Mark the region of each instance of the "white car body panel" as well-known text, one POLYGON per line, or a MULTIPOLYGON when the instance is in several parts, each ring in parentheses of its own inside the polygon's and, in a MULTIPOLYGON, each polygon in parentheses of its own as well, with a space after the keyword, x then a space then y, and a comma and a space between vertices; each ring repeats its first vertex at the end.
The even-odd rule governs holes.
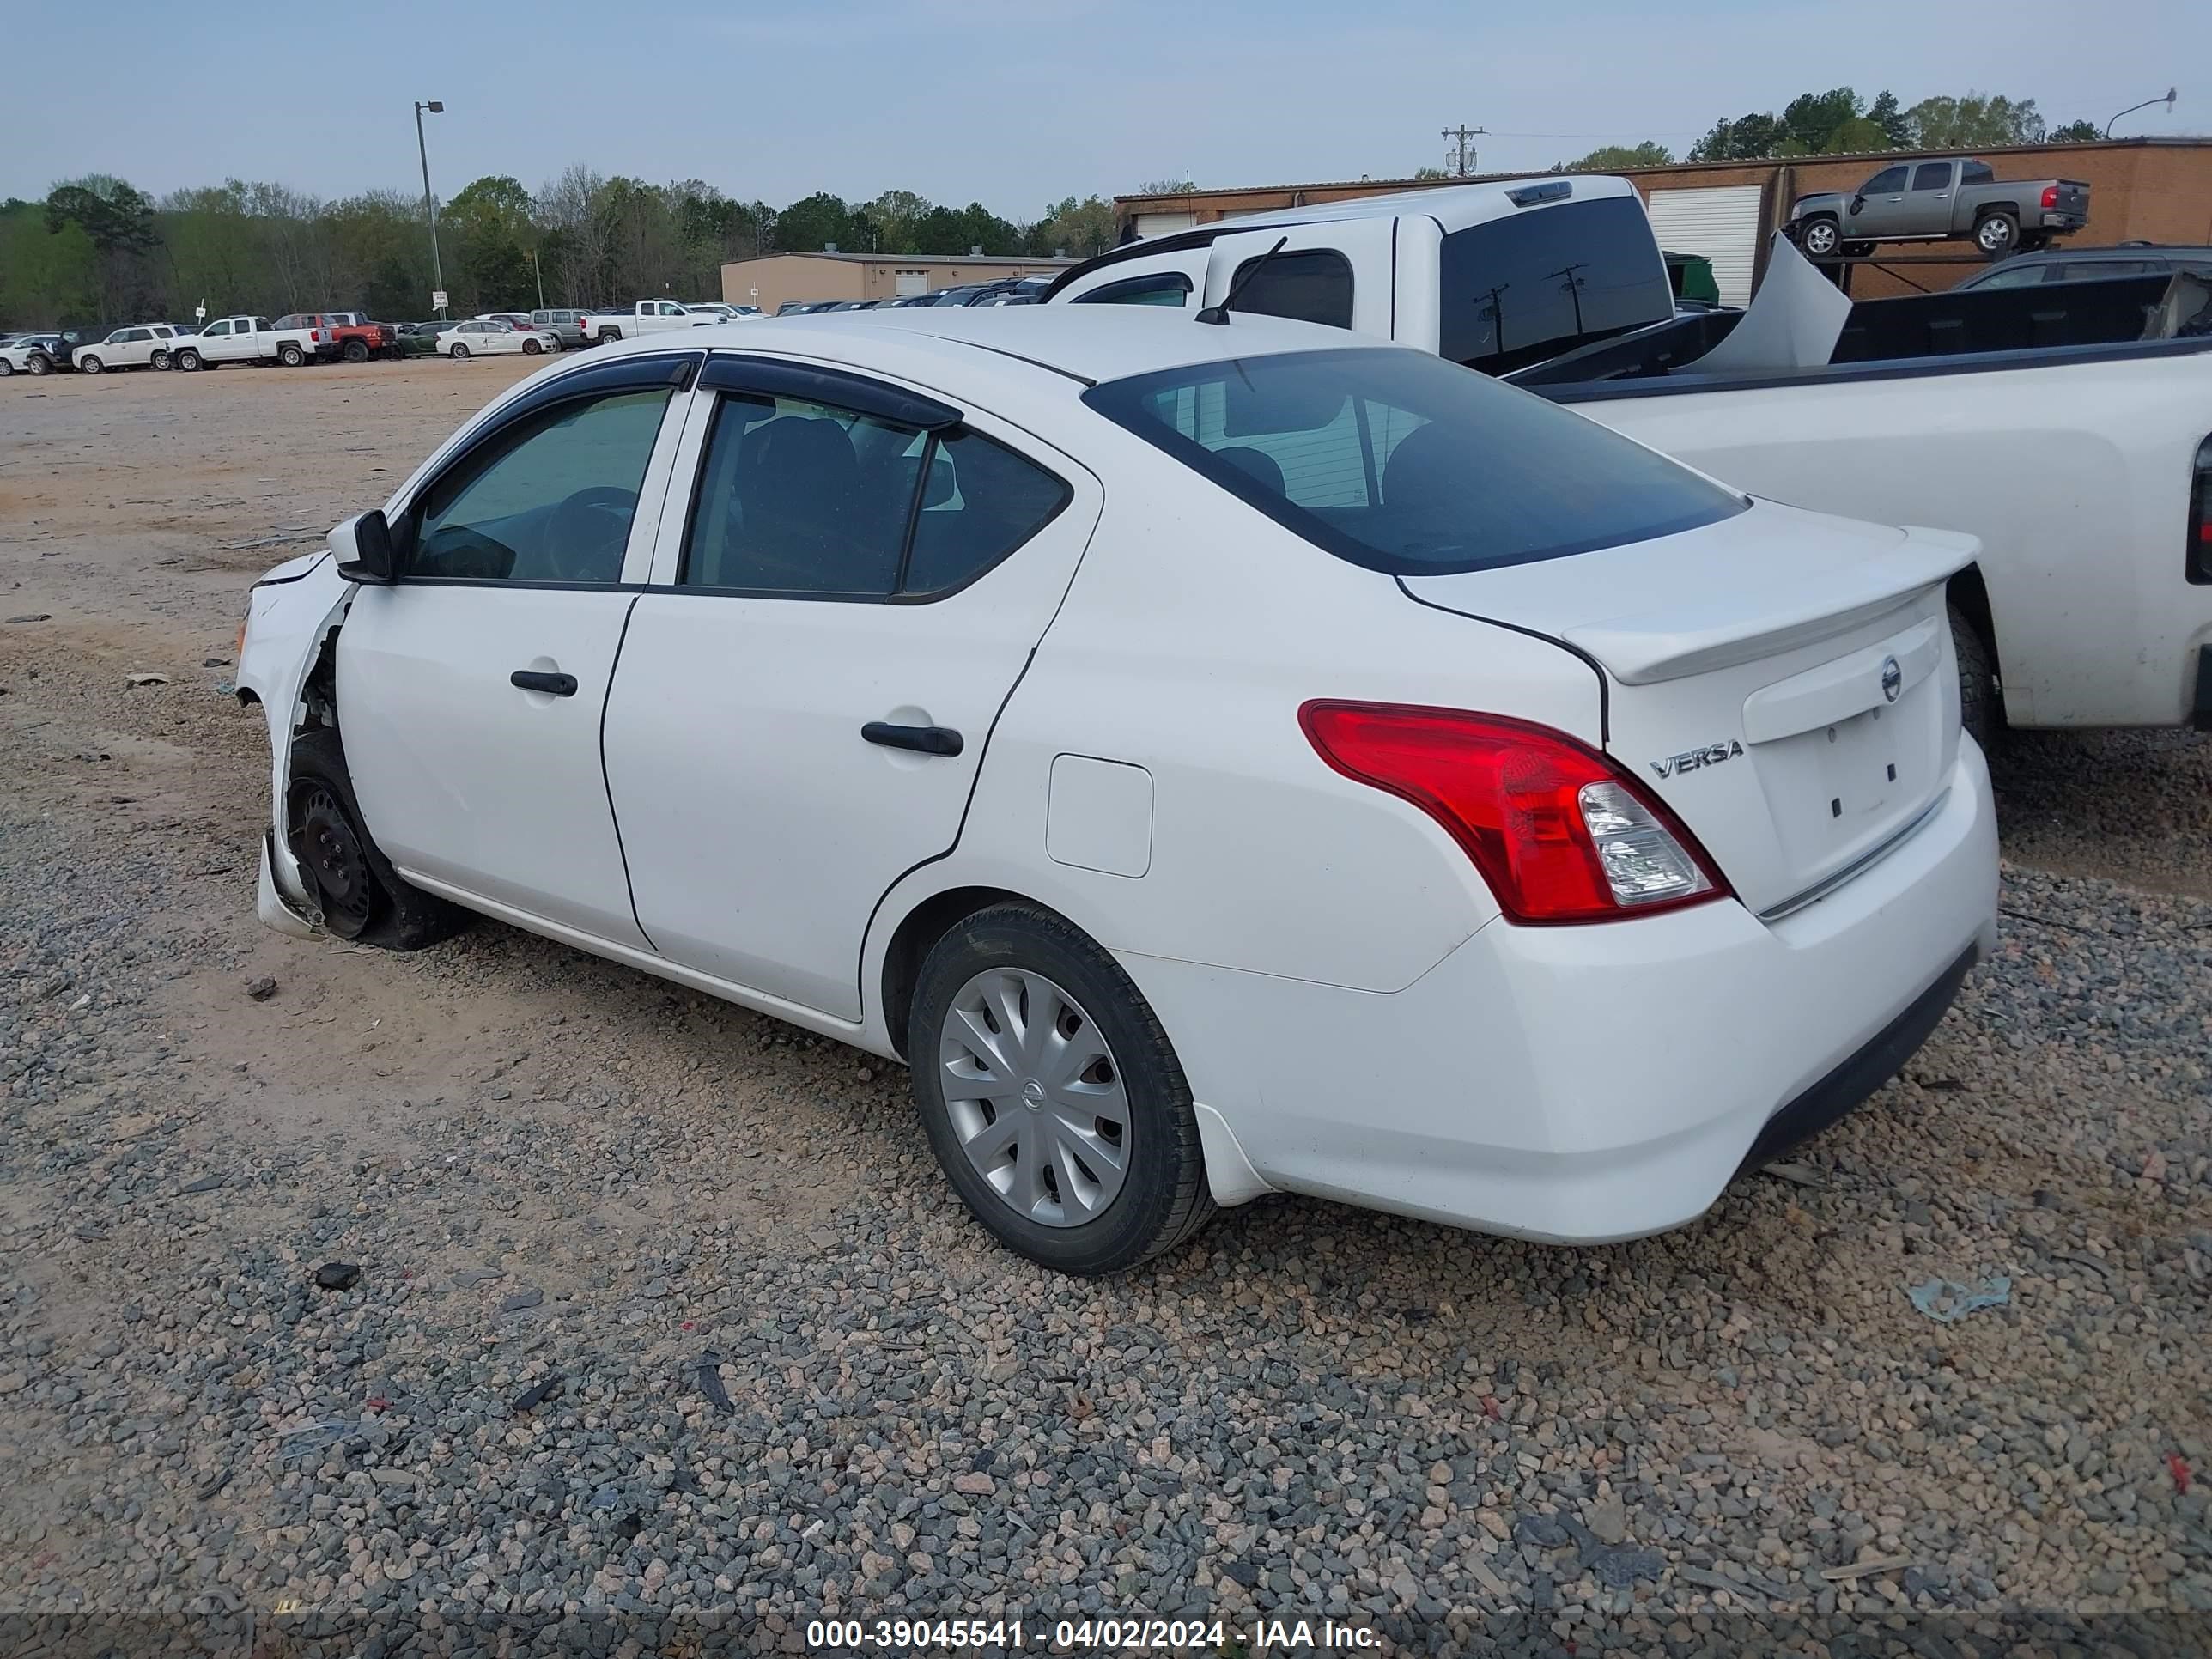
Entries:
POLYGON ((464 320, 440 331, 435 337, 437 353, 451 356, 456 344, 463 345, 470 355, 518 354, 526 351, 526 342, 535 343, 541 352, 556 353, 560 350, 559 336, 553 331, 535 328, 525 329, 487 322, 481 319, 464 320))
MULTIPOLYGON (((954 597, 916 605, 832 605, 672 588, 709 392, 678 394, 653 455, 622 574, 643 592, 349 586, 323 555, 290 562, 257 588, 239 683, 265 705, 280 803, 301 685, 334 623, 347 671, 342 716, 363 815, 420 885, 514 923, 889 1056, 902 1050, 883 988, 900 925, 931 900, 973 890, 1017 894, 1059 912, 1115 956, 1169 1031, 1193 1088, 1210 1187, 1220 1203, 1294 1190, 1531 1237, 1601 1240, 1676 1225, 1711 1205, 1768 1121, 1993 943, 1996 875, 1993 808, 1979 750, 1952 732, 1911 832, 1793 915, 1764 922, 1735 898, 1596 926, 1525 927, 1509 921, 1470 858, 1424 811, 1321 764, 1294 717, 1315 696, 1492 710, 1600 745, 1626 686, 1695 720, 1718 706, 1787 735, 1863 696, 1864 647, 1899 640, 1931 687, 1950 672, 1912 633, 1960 542, 1834 526, 1765 507, 1642 550, 1710 576, 1763 547, 1811 539, 1840 606, 1860 548, 1874 614, 1716 667, 1692 604, 1668 612, 1622 582, 1623 609, 1573 611, 1583 555, 1438 581, 1417 604, 1395 580, 1317 549, 1082 404, 1073 380, 1003 354, 1142 369, 1341 342, 1324 331, 1241 316, 1227 333, 1169 316, 915 307, 723 329, 696 337, 699 348, 835 364, 942 398, 1078 487, 1048 528, 954 597), (548 599, 630 607, 606 700, 601 797, 581 733, 550 740, 549 708, 496 682, 545 649, 548 599), (1480 597, 1565 629, 1595 629, 1676 672, 1631 687, 1510 615, 1492 623, 1458 610, 1491 577, 1510 579, 1480 597), (878 718, 960 726, 966 766, 860 743, 857 725, 878 718), (455 593, 523 601, 511 617, 426 613, 455 593), (634 937, 611 895, 626 867, 647 927, 634 937)), ((630 342, 531 376, 442 445, 386 504, 397 514, 470 434, 549 377, 668 347, 630 342)), ((268 877, 283 927, 314 914, 283 843, 278 807, 268 877)), ((1734 643, 1759 637, 1746 599, 1734 643)))
MULTIPOLYGON (((2212 587, 2185 580, 2187 498, 2194 455, 2212 428, 2212 351, 2160 356, 2115 356, 1974 372, 1916 359, 1911 373, 1789 384, 1786 378, 1704 390, 1634 382, 1560 398, 1575 410, 1754 495, 1811 509, 1886 523, 1937 526, 1978 539, 1978 568, 1987 593, 2007 721, 2021 726, 2172 726, 2191 720, 2212 643, 2212 587)), ((1154 270, 1181 270, 1194 281, 1191 306, 1220 300, 1237 265, 1287 234, 1289 249, 1333 247, 1343 252, 1354 269, 1354 331, 1433 351, 1440 340, 1440 246, 1446 234, 1522 212, 1507 197, 1510 181, 1340 201, 1240 216, 1209 246, 1170 247, 1084 270, 1052 297, 1054 306, 1154 270)), ((1574 201, 1633 193, 1623 179, 1575 176, 1574 201)))

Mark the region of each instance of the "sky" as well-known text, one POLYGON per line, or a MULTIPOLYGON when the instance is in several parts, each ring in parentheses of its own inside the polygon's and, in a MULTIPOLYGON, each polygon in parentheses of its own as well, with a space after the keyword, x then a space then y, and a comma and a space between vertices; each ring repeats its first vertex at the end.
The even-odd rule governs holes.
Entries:
MULTIPOLYGON (((1844 84, 1902 100, 1977 89, 2034 100, 2050 122, 2106 118, 2183 78, 2179 105, 2131 116, 2117 133, 2212 133, 2212 8, 2197 0, 1851 0, 1851 4, 1717 0, 1477 7, 1430 0, 679 0, 462 8, 399 0, 330 13, 311 29, 272 24, 266 7, 205 0, 186 21, 158 0, 111 0, 100 8, 101 72, 21 76, 0 106, 0 196, 41 197, 58 179, 112 173, 154 194, 237 176, 335 198, 380 186, 419 192, 412 100, 441 99, 446 112, 426 117, 433 181, 442 198, 483 173, 511 173, 533 189, 574 161, 658 182, 697 177, 738 198, 781 206, 820 189, 857 201, 895 187, 1026 220, 1065 195, 1131 193, 1144 181, 1182 175, 1209 188, 1402 176, 1445 161, 1444 127, 1478 125, 1480 171, 1539 170, 1607 143, 1658 139, 1680 155, 1717 117, 1778 108, 1797 93, 1844 84)), ((6 31, 17 64, 64 64, 95 51, 73 8, 49 4, 21 11, 6 31)))

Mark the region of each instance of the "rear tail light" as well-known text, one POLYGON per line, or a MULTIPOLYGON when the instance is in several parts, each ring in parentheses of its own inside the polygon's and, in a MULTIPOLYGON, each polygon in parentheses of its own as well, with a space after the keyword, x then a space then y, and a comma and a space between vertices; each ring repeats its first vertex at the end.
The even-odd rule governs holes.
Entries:
POLYGON ((310 330, 311 343, 320 343, 322 337, 322 331, 319 328, 310 330))
POLYGON ((2196 459, 2189 519, 2190 544, 2186 568, 2187 580, 2195 584, 2212 585, 2212 436, 2208 436, 2200 447, 2196 459))
POLYGON ((1405 799, 1433 817, 1469 854, 1507 915, 1516 922, 1547 924, 1606 921, 1728 896, 1728 889, 1702 848, 1664 806, 1594 750, 1549 728, 1493 716, 1439 708, 1314 701, 1300 708, 1300 724, 1320 757, 1342 775, 1405 799))
POLYGON ((2045 187, 2041 194, 2040 205, 2045 210, 2055 209, 2058 204, 2059 191, 2058 185, 2054 185, 2045 187))

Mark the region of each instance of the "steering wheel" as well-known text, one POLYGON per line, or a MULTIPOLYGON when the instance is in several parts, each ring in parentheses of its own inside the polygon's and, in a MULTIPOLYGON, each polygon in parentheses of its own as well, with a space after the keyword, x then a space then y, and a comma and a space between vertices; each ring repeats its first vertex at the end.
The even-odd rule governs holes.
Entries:
POLYGON ((544 538, 544 562, 556 580, 611 584, 620 580, 622 562, 637 502, 635 492, 612 486, 596 486, 576 492, 560 502, 547 524, 544 538))

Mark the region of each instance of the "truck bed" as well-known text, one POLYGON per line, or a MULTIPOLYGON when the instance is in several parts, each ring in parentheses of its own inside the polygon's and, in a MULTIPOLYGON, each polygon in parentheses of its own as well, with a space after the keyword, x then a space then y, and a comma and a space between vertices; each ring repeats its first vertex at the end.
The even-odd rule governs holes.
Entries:
POLYGON ((1506 376, 1512 382, 1559 402, 1773 384, 1794 385, 1967 368, 1978 370, 2046 364, 2086 355, 2156 355, 2212 349, 2212 299, 2201 279, 2185 275, 2139 276, 1860 301, 1854 305, 1827 363, 1809 368, 1731 374, 1698 373, 1697 362, 1733 331, 1744 313, 1699 313, 1573 351, 1506 376))

